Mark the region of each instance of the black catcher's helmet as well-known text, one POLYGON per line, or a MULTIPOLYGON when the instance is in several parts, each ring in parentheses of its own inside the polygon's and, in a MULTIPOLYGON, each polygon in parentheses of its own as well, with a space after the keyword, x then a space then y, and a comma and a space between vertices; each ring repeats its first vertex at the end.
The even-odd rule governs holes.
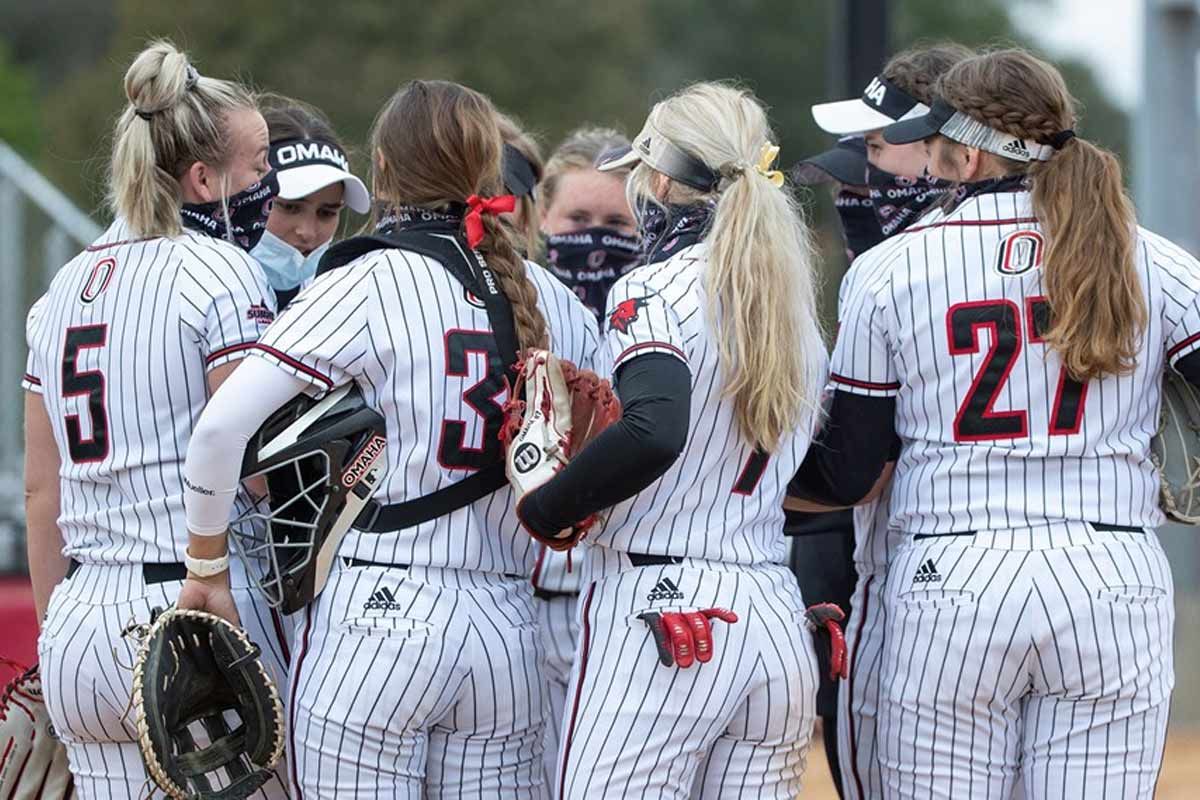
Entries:
POLYGON ((387 436, 383 417, 366 406, 358 387, 350 383, 317 400, 301 395, 271 416, 251 439, 243 462, 242 479, 265 477, 268 495, 230 526, 235 547, 270 604, 289 614, 304 607, 322 590, 342 539, 371 497, 385 469, 387 436))

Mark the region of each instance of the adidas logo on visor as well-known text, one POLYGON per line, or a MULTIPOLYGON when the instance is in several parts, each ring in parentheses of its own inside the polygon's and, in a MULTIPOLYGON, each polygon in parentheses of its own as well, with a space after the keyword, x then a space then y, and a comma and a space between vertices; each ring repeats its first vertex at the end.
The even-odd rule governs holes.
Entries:
POLYGON ((920 565, 913 578, 913 583, 933 583, 942 581, 942 577, 937 571, 932 559, 928 559, 920 565))
POLYGON ((1033 156, 1022 139, 1013 139, 1001 148, 1006 153, 1025 160, 1031 160, 1033 156))
POLYGON ((364 611, 378 610, 383 611, 400 610, 400 604, 397 602, 393 593, 389 588, 383 587, 378 590, 365 602, 363 607, 364 611))
POLYGON ((669 600, 680 600, 684 599, 684 595, 670 579, 663 577, 655 586, 647 596, 647 600, 650 602, 669 600))

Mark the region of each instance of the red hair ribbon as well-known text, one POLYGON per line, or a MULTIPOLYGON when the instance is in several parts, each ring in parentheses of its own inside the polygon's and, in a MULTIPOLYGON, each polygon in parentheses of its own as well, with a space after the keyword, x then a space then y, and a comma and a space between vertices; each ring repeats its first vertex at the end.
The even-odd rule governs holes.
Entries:
POLYGON ((473 249, 482 241, 484 233, 482 214, 488 214, 497 215, 514 211, 515 207, 515 196, 510 194, 491 197, 483 197, 476 195, 472 195, 467 199, 468 211, 465 217, 464 222, 468 245, 473 249))

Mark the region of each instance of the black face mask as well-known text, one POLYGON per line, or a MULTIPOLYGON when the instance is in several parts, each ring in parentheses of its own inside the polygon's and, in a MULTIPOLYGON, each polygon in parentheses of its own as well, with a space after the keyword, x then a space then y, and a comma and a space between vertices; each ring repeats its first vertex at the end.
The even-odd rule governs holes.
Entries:
POLYGON ((383 209, 376 226, 376 234, 385 235, 389 233, 416 229, 455 232, 461 230, 465 211, 465 205, 452 203, 440 209, 431 209, 422 207, 402 205, 391 205, 383 209))
POLYGON ((662 206, 645 200, 640 210, 639 219, 643 255, 640 263, 649 264, 667 260, 679 251, 700 241, 708 232, 714 211, 713 207, 707 204, 662 206))
POLYGON ((549 269, 579 296, 582 302, 599 318, 603 317, 608 293, 613 283, 638 263, 641 252, 640 241, 610 228, 594 227, 579 231, 545 237, 545 245, 549 269))
POLYGON ((855 258, 881 242, 885 238, 870 197, 859 193, 843 190, 835 197, 835 208, 840 219, 848 259, 851 263, 855 258))
POLYGON ((931 207, 946 198, 947 193, 954 188, 954 183, 927 176, 915 178, 893 175, 870 165, 868 171, 869 192, 883 237, 887 238, 905 229, 919 218, 931 207))
POLYGON ((224 208, 221 201, 191 204, 185 203, 181 209, 181 216, 184 227, 218 238, 224 239, 247 251, 253 249, 257 245, 265 230, 273 201, 278 192, 278 182, 276 173, 273 169, 260 181, 240 192, 225 199, 224 208))

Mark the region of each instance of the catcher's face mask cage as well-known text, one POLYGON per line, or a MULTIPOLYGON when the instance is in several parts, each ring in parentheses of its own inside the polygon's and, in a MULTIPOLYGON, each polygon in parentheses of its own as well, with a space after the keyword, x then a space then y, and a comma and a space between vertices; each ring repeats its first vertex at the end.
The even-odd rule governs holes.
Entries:
POLYGON ((265 477, 268 495, 230 525, 235 549, 270 604, 289 614, 305 606, 322 590, 341 541, 370 498, 384 470, 387 431, 382 416, 366 406, 356 386, 350 385, 338 389, 317 402, 303 395, 274 413, 251 439, 243 464, 242 479, 265 477))

